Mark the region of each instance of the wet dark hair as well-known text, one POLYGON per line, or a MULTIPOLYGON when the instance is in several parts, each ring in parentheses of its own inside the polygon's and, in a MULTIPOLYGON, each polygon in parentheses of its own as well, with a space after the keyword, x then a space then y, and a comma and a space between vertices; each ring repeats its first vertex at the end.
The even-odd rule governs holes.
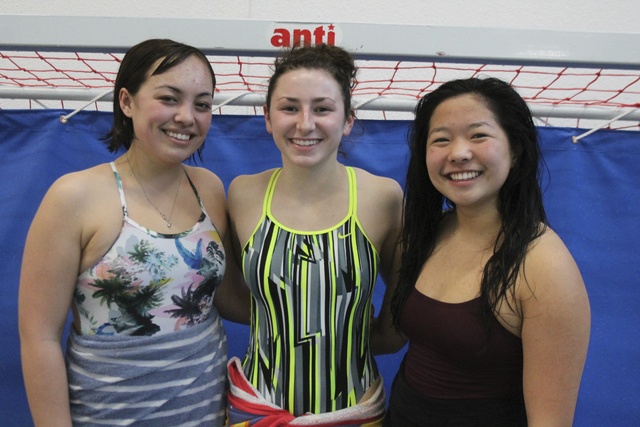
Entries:
MULTIPOLYGON (((129 49, 121 62, 115 82, 113 94, 113 127, 104 138, 110 152, 117 152, 122 146, 129 150, 134 134, 133 121, 122 112, 119 102, 119 93, 122 88, 126 88, 131 95, 135 95, 148 77, 161 74, 180 64, 189 57, 194 56, 201 60, 208 68, 211 74, 213 87, 215 90, 216 81, 214 72, 208 59, 200 50, 194 47, 168 39, 149 39, 138 44, 129 49), (155 70, 150 69, 160 60, 155 70)), ((198 150, 198 155, 202 158, 203 143, 198 150)))
POLYGON ((342 48, 326 44, 317 45, 295 46, 284 55, 276 60, 274 64, 274 71, 269 81, 266 99, 266 107, 270 108, 272 94, 280 77, 287 72, 298 69, 316 69, 326 71, 333 77, 340 87, 343 98, 346 117, 354 114, 351 105, 351 93, 354 86, 357 69, 352 56, 342 48))
POLYGON ((415 116, 409 136, 410 159, 406 177, 402 256, 399 281, 392 299, 392 313, 397 327, 402 309, 425 263, 435 248, 438 228, 444 216, 455 210, 455 205, 438 191, 429 179, 426 163, 427 148, 426 143, 432 116, 437 107, 444 101, 457 96, 468 94, 478 95, 493 113, 497 121, 507 136, 515 162, 499 192, 498 209, 502 219, 502 224, 494 243, 493 254, 485 266, 481 281, 481 300, 485 313, 496 313, 498 303, 508 292, 512 293, 530 243, 542 234, 547 223, 539 181, 540 177, 539 164, 543 164, 538 143, 538 135, 529 109, 525 102, 512 86, 496 78, 470 78, 447 82, 422 98, 415 109, 415 116))

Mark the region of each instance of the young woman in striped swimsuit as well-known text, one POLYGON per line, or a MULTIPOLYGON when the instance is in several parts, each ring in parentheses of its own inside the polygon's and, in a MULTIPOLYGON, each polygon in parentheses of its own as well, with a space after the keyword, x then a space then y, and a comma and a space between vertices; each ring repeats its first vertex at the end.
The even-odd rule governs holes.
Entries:
POLYGON ((348 167, 337 160, 342 137, 348 136, 354 123, 354 112, 351 107, 351 91, 356 71, 352 57, 341 48, 325 45, 294 49, 276 61, 274 74, 270 79, 265 108, 266 126, 282 156, 282 166, 254 175, 237 177, 229 188, 229 207, 245 278, 253 296, 250 343, 242 363, 230 363, 232 389, 229 410, 232 425, 257 419, 296 423, 296 416, 321 426, 323 421, 345 423, 332 425, 376 425, 384 415, 384 390, 369 343, 373 288, 379 272, 388 283, 394 280, 393 267, 400 227, 402 192, 398 183, 358 168, 348 167), (250 390, 250 397, 233 391, 241 389, 250 390), (362 400, 369 402, 362 411, 362 400))

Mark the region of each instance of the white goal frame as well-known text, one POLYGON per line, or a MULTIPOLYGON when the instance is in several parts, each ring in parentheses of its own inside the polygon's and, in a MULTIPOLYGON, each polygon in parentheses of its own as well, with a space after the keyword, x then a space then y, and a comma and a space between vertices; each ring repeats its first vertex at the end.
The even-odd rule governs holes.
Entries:
MULTIPOLYGON (((640 70, 640 33, 608 33, 484 28, 326 22, 286 22, 254 20, 181 19, 167 18, 99 17, 14 15, 0 15, 0 50, 32 51, 124 53, 130 46, 149 38, 169 38, 196 46, 209 55, 273 56, 282 51, 270 43, 276 29, 283 27, 317 28, 332 25, 335 42, 353 54, 356 59, 371 60, 397 60, 484 64, 549 66, 640 70)), ((530 106, 534 115, 544 117, 580 118, 607 120, 619 116, 619 119, 640 121, 640 109, 616 109, 597 107, 557 106, 530 106)), ((57 99, 90 101, 101 95, 98 89, 38 89, 0 86, 0 98, 25 99, 57 99)), ((354 103, 361 102, 360 109, 399 111, 412 111, 416 102, 381 98, 369 100, 354 99, 354 103)), ((261 94, 250 94, 236 99, 216 95, 215 103, 246 106, 259 106, 265 101, 261 94)), ((316 36, 328 37, 328 31, 320 31, 316 36)))

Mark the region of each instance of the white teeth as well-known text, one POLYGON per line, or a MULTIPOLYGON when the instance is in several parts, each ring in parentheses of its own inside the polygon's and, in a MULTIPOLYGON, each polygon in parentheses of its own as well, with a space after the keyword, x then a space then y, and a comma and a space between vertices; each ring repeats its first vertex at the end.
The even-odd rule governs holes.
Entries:
POLYGON ((178 139, 184 141, 186 141, 190 139, 190 135, 188 134, 182 134, 166 131, 167 135, 173 138, 178 139))
POLYGON ((450 178, 455 181, 472 179, 480 175, 480 173, 476 171, 472 172, 466 172, 450 174, 450 178))
POLYGON ((311 146, 319 143, 321 139, 292 139, 292 142, 297 145, 304 146, 311 146))

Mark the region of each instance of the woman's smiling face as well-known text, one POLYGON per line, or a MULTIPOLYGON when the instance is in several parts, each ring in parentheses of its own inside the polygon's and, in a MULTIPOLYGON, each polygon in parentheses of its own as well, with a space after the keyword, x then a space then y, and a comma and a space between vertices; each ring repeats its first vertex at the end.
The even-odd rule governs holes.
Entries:
POLYGON ((457 208, 488 206, 497 207, 499 193, 514 163, 514 158, 507 135, 500 125, 482 97, 475 94, 466 94, 449 98, 436 107, 429 123, 429 132, 427 138, 426 163, 430 179, 439 192, 454 203, 457 208))
POLYGON ((283 156, 283 162, 291 162, 300 165, 312 166, 326 159, 335 159, 343 136, 347 136, 350 132, 353 124, 353 115, 344 111, 344 102, 341 90, 337 82, 328 72, 318 69, 299 68, 282 74, 279 78, 272 95, 270 108, 265 108, 266 127, 283 156))
POLYGON ((134 141, 153 149, 156 153, 172 153, 184 158, 188 157, 201 146, 210 128, 212 116, 213 85, 210 72, 200 59, 192 55, 176 66, 160 74, 149 76, 135 95, 131 95, 125 88, 120 91, 120 102, 123 113, 132 119, 134 128, 134 141))

